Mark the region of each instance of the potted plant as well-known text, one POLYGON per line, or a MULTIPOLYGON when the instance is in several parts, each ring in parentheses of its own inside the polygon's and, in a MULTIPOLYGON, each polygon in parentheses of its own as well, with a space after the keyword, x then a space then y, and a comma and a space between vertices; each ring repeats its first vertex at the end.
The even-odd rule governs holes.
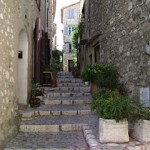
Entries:
POLYGON ((74 67, 72 70, 72 73, 75 78, 79 78, 80 76, 80 69, 79 71, 78 67, 74 67))
POLYGON ((131 113, 132 109, 132 101, 129 97, 122 95, 121 95, 117 92, 116 91, 103 89, 104 90, 99 90, 93 97, 93 102, 92 100, 91 106, 92 110, 96 110, 97 113, 99 117, 99 139, 101 143, 105 143, 114 142, 118 143, 127 142, 129 141, 128 128, 128 119, 131 113))
POLYGON ((150 142, 150 109, 145 107, 144 105, 137 102, 135 106, 133 107, 135 107, 134 112, 133 112, 130 120, 134 121, 133 135, 133 139, 134 138, 141 142, 150 142))
POLYGON ((119 75, 119 74, 116 67, 114 65, 110 64, 92 64, 94 65, 87 66, 83 71, 81 74, 81 77, 85 82, 86 80, 91 82, 92 83, 91 86, 91 91, 93 94, 100 88, 114 89, 117 88, 119 81, 118 79, 119 75))
POLYGON ((51 87, 57 87, 57 64, 56 63, 52 63, 50 66, 50 71, 52 72, 51 77, 51 84, 50 82, 51 87))
POLYGON ((83 72, 81 73, 81 77, 85 84, 86 85, 88 86, 89 84, 90 79, 88 73, 88 68, 85 68, 83 72))
POLYGON ((36 107, 40 106, 40 105, 44 91, 44 90, 40 84, 38 83, 34 83, 32 86, 31 93, 31 97, 29 101, 29 103, 31 107, 36 107))

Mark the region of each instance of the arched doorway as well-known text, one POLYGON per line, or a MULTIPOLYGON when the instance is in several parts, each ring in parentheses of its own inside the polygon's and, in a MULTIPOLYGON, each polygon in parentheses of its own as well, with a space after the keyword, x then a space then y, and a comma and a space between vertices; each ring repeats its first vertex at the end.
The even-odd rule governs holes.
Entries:
POLYGON ((27 89, 28 73, 28 39, 27 34, 25 30, 21 30, 19 34, 18 51, 18 68, 17 72, 18 86, 18 100, 19 104, 27 104, 27 89))

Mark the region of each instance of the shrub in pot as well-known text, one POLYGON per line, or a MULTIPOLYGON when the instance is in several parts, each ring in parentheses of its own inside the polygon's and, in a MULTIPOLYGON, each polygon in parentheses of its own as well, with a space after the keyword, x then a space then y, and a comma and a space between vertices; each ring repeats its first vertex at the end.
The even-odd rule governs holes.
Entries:
POLYGON ((31 94, 31 98, 29 99, 29 103, 31 107, 36 107, 40 106, 41 100, 41 98, 39 97, 43 96, 44 90, 40 84, 39 83, 35 83, 32 85, 31 94))
POLYGON ((145 105, 141 104, 140 105, 137 101, 136 105, 134 105, 135 108, 131 116, 130 115, 131 119, 130 120, 134 121, 133 137, 139 141, 142 142, 150 142, 150 109, 143 106, 145 105))
POLYGON ((113 89, 117 88, 119 81, 118 79, 119 75, 117 69, 114 65, 108 64, 92 64, 94 65, 87 66, 83 71, 81 74, 81 79, 82 77, 83 81, 90 81, 92 84, 92 89, 91 88, 92 93, 94 93, 100 88, 104 88, 113 89), (93 90, 94 88, 97 90, 93 90), (97 89, 96 87, 97 85, 97 89))
POLYGON ((104 89, 105 90, 101 90, 94 95, 93 98, 91 105, 92 110, 96 110, 97 113, 100 118, 99 119, 99 139, 101 143, 116 142, 118 143, 127 142, 129 141, 128 128, 128 119, 132 110, 132 101, 129 97, 121 95, 117 92, 112 90, 108 90, 104 89))
POLYGON ((56 63, 52 63, 50 66, 50 71, 52 72, 51 79, 51 84, 50 82, 51 87, 57 87, 57 71, 58 65, 56 63))
POLYGON ((74 67, 72 70, 72 73, 75 78, 79 78, 80 76, 80 69, 79 71, 78 67, 74 67))

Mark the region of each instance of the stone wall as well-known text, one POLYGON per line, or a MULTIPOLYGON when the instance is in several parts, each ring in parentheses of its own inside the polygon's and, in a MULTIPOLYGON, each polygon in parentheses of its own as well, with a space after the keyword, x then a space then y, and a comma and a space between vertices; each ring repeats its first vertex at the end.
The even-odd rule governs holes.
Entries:
POLYGON ((69 44, 71 44, 71 34, 69 34, 69 27, 77 27, 80 21, 80 3, 78 2, 79 3, 75 3, 70 5, 63 8, 62 9, 62 15, 61 13, 62 17, 62 22, 64 26, 63 37, 64 42, 63 49, 64 52, 63 57, 63 70, 66 72, 70 71, 69 70, 68 66, 68 62, 69 60, 73 60, 74 59, 73 56, 73 52, 69 52, 70 47, 69 44), (72 18, 68 18, 68 10, 72 10, 70 9, 74 10, 74 17, 72 18))
POLYGON ((49 5, 48 20, 48 36, 50 40, 50 48, 51 50, 55 50, 56 46, 55 41, 56 28, 56 24, 54 24, 54 21, 56 9, 56 0, 49 0, 49 5))
POLYGON ((37 5, 35 0, 29 1, 31 0, 6 0, 0 0, 0 148, 1 150, 3 146, 9 139, 10 138, 17 133, 19 123, 18 106, 18 101, 17 78, 17 68, 18 52, 18 48, 19 34, 21 30, 23 30, 27 33, 28 41, 28 47, 29 51, 28 58, 28 82, 27 80, 28 86, 28 91, 29 91, 32 79, 32 46, 33 30, 38 13, 37 5))
MULTIPOLYGON (((133 0, 135 1, 127 0, 128 1, 122 0, 100 0, 102 1, 97 0, 93 0, 90 4, 90 16, 88 13, 90 20, 90 36, 88 45, 89 53, 93 53, 93 49, 94 41, 92 38, 97 35, 101 35, 97 39, 100 45, 100 51, 103 58, 101 62, 113 63, 119 68, 120 76, 121 81, 125 83, 129 93, 132 97, 139 98, 139 87, 149 86, 150 80, 150 56, 146 54, 146 49, 149 45, 150 37, 150 0, 133 0)), ((87 24, 87 22, 84 23, 87 24)))

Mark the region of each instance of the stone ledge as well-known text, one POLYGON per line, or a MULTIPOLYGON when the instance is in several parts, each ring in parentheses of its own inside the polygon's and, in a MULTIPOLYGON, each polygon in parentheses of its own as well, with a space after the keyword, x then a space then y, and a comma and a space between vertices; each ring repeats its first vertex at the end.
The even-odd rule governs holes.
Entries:
POLYGON ((20 131, 23 132, 59 132, 60 130, 60 126, 58 125, 20 125, 20 131))
POLYGON ((92 114, 94 113, 90 110, 61 110, 63 111, 59 110, 44 111, 39 111, 35 110, 35 111, 33 110, 32 112, 22 113, 22 119, 23 121, 28 120, 32 120, 33 117, 42 116, 52 116, 50 115, 54 116, 67 115, 73 116, 74 115, 85 115, 92 114))

